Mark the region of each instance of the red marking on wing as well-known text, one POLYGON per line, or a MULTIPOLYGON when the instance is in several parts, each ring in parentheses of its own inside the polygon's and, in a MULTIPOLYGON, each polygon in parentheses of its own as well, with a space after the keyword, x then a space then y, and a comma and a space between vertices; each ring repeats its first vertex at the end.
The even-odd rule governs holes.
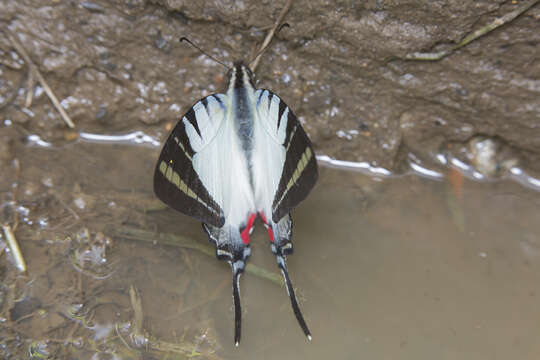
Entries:
POLYGON ((267 225, 268 234, 269 236, 270 242, 274 243, 274 236, 272 228, 268 223, 265 216, 263 212, 260 212, 259 214, 264 223, 267 225))
POLYGON ((254 222, 256 218, 256 214, 252 214, 250 215, 249 215, 246 227, 244 229, 241 233, 242 242, 246 245, 250 244, 249 243, 249 236, 250 230, 253 226, 254 222))
POLYGON ((270 242, 274 243, 274 236, 273 231, 271 227, 268 227, 268 233, 270 240, 270 242))

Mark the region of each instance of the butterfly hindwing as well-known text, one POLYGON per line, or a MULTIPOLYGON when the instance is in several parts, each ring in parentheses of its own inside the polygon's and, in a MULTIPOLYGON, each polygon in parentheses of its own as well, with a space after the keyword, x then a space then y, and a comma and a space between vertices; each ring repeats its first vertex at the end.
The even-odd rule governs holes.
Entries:
POLYGON ((201 151, 213 141, 226 115, 226 95, 216 94, 204 98, 198 102, 181 118, 165 143, 158 160, 154 176, 154 191, 158 198, 174 209, 201 221, 219 227, 223 226, 225 221, 223 211, 218 203, 210 195, 193 166, 192 160, 196 153, 201 151))
POLYGON ((255 95, 258 116, 269 135, 281 148, 275 151, 281 151, 285 150, 285 154, 278 186, 273 197, 272 210, 272 220, 276 223, 287 214, 307 196, 317 181, 318 173, 315 155, 310 140, 292 110, 275 94, 267 90, 261 89, 256 91, 255 95))

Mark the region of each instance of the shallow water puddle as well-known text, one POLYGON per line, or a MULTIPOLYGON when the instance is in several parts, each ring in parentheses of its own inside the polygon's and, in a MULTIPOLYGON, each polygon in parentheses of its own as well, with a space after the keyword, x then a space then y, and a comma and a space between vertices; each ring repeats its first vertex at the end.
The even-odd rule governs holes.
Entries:
MULTIPOLYGON (((284 289, 255 275, 247 274, 241 279, 241 295, 244 308, 243 338, 239 348, 233 346, 233 317, 230 291, 231 273, 227 265, 195 249, 166 245, 158 239, 158 233, 174 234, 195 240, 194 244, 209 244, 198 223, 162 206, 151 193, 152 172, 159 149, 103 144, 77 143, 60 148, 16 147, 16 153, 21 165, 18 202, 20 223, 16 233, 29 269, 27 276, 18 275, 4 253, 0 259, 2 274, 3 323, 0 329, 5 356, 32 348, 61 358, 72 355, 81 358, 139 358, 137 352, 147 348, 157 358, 203 354, 201 358, 271 359, 384 358, 417 359, 480 359, 507 358, 534 359, 540 352, 537 336, 540 322, 540 194, 511 182, 479 183, 465 181, 460 198, 447 183, 408 176, 378 180, 357 173, 321 168, 320 181, 312 195, 293 212, 295 254, 289 257, 290 272, 300 298, 302 310, 313 334, 313 343, 307 342, 296 322, 284 289), (142 325, 137 323, 132 296, 140 297, 143 317, 142 325), (134 236, 117 236, 127 229, 145 231, 134 236)), ((277 274, 277 268, 263 227, 259 223, 252 239, 253 253, 250 263, 277 274)), ((9 199, 8 190, 3 188, 2 199, 9 199)))

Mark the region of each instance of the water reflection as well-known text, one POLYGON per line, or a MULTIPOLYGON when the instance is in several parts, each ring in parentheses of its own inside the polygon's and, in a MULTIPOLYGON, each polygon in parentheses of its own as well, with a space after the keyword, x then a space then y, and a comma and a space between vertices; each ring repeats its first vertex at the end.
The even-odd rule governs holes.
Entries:
MULTIPOLYGON (((29 281, 20 283, 6 277, 2 280, 16 292, 0 288, 1 295, 18 298, 25 294, 40 299, 38 307, 18 307, 17 321, 10 325, 29 338, 20 344, 28 351, 28 343, 35 344, 32 351, 52 350, 82 359, 105 356, 127 359, 135 352, 147 352, 158 359, 178 351, 185 356, 202 353, 201 358, 271 359, 384 358, 416 359, 431 358, 490 359, 494 357, 532 359, 540 352, 536 336, 540 311, 537 297, 540 292, 539 194, 514 182, 474 182, 465 178, 459 196, 452 184, 440 180, 445 170, 432 170, 418 160, 411 161, 411 168, 428 178, 392 175, 388 170, 365 163, 344 162, 320 155, 321 179, 313 194, 293 212, 295 254, 287 259, 303 311, 313 333, 313 341, 308 344, 296 323, 285 292, 273 283, 248 273, 242 279, 245 336, 239 350, 232 347, 230 283, 230 270, 211 255, 180 245, 166 245, 165 235, 175 236, 196 245, 207 244, 198 222, 156 205, 151 190, 151 176, 159 148, 148 140, 154 151, 142 146, 118 146, 109 142, 131 143, 141 134, 115 137, 91 136, 66 146, 69 151, 57 151, 52 147, 24 147, 18 155, 23 165, 19 181, 22 186, 37 179, 47 179, 42 191, 20 196, 14 205, 28 209, 16 233, 28 266, 29 281), (151 234, 148 239, 116 235, 116 229, 128 226, 151 234), (66 305, 58 305, 59 298, 63 304, 81 304, 78 314, 65 316, 66 305), (133 286, 140 299, 140 311, 130 291, 133 286), (82 193, 87 201, 84 207, 75 206, 82 193), (362 172, 337 170, 333 167, 345 166, 362 172), (58 346, 51 339, 72 345, 58 346)), ((270 272, 277 272, 264 229, 258 225, 253 235, 253 263, 270 272)), ((511 173, 519 178, 524 173, 515 167, 511 173)), ((6 328, 2 334, 7 339, 14 335, 6 328)), ((11 265, 6 263, 7 275, 11 274, 11 265)))
POLYGON ((85 140, 90 142, 115 144, 136 145, 149 145, 153 147, 160 147, 161 145, 159 140, 141 131, 136 131, 131 133, 123 134, 117 134, 113 135, 109 134, 98 134, 82 132, 79 135, 80 139, 85 140))

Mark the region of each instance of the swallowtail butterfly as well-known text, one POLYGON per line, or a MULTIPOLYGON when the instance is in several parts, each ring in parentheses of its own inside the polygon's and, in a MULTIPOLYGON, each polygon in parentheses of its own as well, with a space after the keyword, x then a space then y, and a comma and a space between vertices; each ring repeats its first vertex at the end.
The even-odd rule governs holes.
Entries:
POLYGON ((315 155, 310 141, 297 118, 283 100, 271 91, 254 88, 254 77, 250 69, 242 62, 236 62, 228 73, 228 87, 226 93, 209 95, 196 103, 179 121, 168 138, 159 157, 154 176, 154 191, 158 198, 177 211, 200 220, 211 242, 215 244, 217 258, 227 261, 232 266, 233 280, 233 299, 235 315, 235 345, 238 346, 241 335, 241 311, 239 291, 239 279, 250 253, 250 236, 256 219, 260 218, 267 229, 271 248, 277 259, 277 264, 283 275, 294 313, 305 335, 311 340, 311 334, 300 311, 286 265, 286 256, 292 254, 293 248, 291 241, 292 227, 291 210, 307 196, 317 181, 318 173, 315 155))

